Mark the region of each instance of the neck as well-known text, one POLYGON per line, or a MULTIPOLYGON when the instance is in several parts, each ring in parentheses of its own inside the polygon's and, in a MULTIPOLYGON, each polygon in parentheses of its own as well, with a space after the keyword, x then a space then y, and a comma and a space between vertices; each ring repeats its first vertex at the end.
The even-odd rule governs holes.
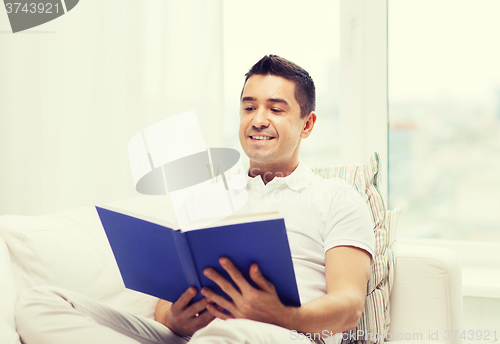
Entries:
POLYGON ((276 177, 285 177, 291 174, 295 170, 299 163, 298 158, 297 161, 292 161, 286 164, 261 164, 258 162, 250 160, 250 166, 248 174, 251 177, 255 177, 258 175, 260 175, 265 185, 276 177))

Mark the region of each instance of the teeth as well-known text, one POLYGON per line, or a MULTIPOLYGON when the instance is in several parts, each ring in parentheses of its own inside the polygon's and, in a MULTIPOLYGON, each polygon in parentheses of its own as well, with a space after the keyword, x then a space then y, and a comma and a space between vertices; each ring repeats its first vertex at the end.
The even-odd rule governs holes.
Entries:
POLYGON ((253 139, 262 140, 270 140, 271 138, 272 137, 264 136, 252 136, 253 139))

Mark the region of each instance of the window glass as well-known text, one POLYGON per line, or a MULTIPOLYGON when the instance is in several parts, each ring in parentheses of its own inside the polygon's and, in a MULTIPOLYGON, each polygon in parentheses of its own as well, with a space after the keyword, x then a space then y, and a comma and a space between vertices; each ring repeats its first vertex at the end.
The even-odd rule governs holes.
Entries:
POLYGON ((450 0, 391 0, 389 4, 389 59, 389 207, 404 206, 399 237, 418 237, 489 241, 500 241, 500 20, 500 1, 494 0, 458 1, 450 0))
POLYGON ((226 110, 224 128, 225 132, 224 143, 226 147, 240 149, 238 136, 239 120, 239 100, 244 80, 244 75, 263 55, 276 54, 298 64, 310 73, 316 85, 316 111, 318 119, 311 135, 301 143, 301 160, 310 166, 332 165, 338 162, 338 96, 339 34, 339 1, 324 0, 308 2, 306 7, 303 1, 277 0, 273 1, 258 0, 249 2, 231 1, 224 1, 225 101, 226 110))

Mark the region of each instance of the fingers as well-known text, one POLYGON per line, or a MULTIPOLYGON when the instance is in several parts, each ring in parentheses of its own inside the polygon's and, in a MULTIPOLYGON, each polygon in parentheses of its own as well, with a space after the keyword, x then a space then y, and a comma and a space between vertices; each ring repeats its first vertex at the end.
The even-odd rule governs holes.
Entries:
POLYGON ((208 301, 205 297, 186 308, 181 309, 177 316, 177 324, 185 324, 189 330, 189 332, 193 332, 208 325, 215 317, 207 311, 203 312, 207 307, 208 301))
MULTIPOLYGON (((235 301, 240 299, 241 295, 239 291, 235 289, 235 288, 232 283, 227 280, 213 269, 211 268, 206 268, 204 271, 204 275, 216 283, 229 297, 235 301)), ((204 296, 203 292, 202 293, 204 296)))
POLYGON ((235 307, 233 302, 228 301, 226 298, 219 295, 214 292, 208 288, 202 288, 201 292, 205 297, 205 298, 209 300, 208 303, 207 308, 212 305, 210 304, 213 302, 219 306, 223 309, 226 309, 233 314, 236 314, 237 311, 235 307))
POLYGON ((243 292, 250 286, 247 281, 236 267, 229 258, 225 257, 221 257, 219 260, 220 265, 226 270, 232 279, 240 289, 243 292))
POLYGON ((171 309, 172 312, 178 312, 185 308, 196 294, 197 292, 195 287, 190 287, 181 295, 177 301, 172 304, 171 309))
POLYGON ((217 310, 221 312, 225 311, 224 310, 224 308, 223 308, 218 305, 214 303, 209 303, 210 306, 212 306, 216 307, 217 310))
POLYGON ((208 304, 207 307, 208 312, 210 312, 210 314, 221 319, 225 320, 230 319, 234 319, 235 317, 231 314, 224 313, 222 307, 216 305, 208 304))
POLYGON ((194 324, 196 328, 196 330, 204 327, 214 320, 215 316, 212 314, 208 311, 208 310, 204 312, 195 316, 194 324))
POLYGON ((205 309, 208 303, 208 300, 205 298, 202 299, 194 303, 187 308, 184 312, 187 317, 193 317, 197 314, 198 314, 205 309))
POLYGON ((192 304, 188 307, 187 306, 191 300, 196 294, 196 287, 190 287, 182 294, 176 302, 172 304, 171 308, 171 312, 180 314, 182 311, 183 315, 183 318, 195 317, 198 314, 205 309, 208 303, 208 299, 204 298, 192 304))
POLYGON ((255 263, 251 265, 250 270, 250 276, 253 281, 263 290, 267 292, 271 293, 275 292, 275 288, 273 284, 266 279, 265 278, 262 274, 257 264, 256 265, 255 263))

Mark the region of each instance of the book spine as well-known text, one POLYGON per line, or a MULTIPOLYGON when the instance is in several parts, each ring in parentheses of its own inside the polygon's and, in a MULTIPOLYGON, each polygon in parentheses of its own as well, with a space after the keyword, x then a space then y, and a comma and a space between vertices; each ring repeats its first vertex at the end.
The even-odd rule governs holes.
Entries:
POLYGON ((200 291, 201 287, 200 281, 198 277, 188 241, 187 242, 187 237, 184 232, 177 231, 173 231, 173 235, 175 243, 182 267, 187 283, 191 286, 195 286, 198 292, 200 291))

